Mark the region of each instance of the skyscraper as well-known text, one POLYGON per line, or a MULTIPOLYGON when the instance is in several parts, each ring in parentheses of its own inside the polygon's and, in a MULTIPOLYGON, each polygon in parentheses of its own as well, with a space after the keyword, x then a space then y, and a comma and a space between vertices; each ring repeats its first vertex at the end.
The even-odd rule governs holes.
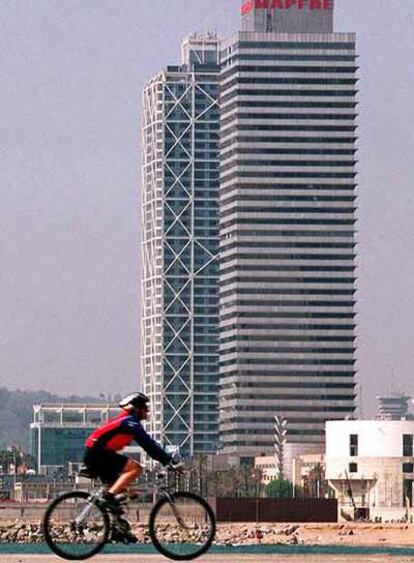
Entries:
POLYGON ((287 419, 287 438, 293 445, 322 443, 325 421, 353 415, 355 392, 355 259, 356 117, 356 58, 354 34, 333 32, 333 0, 245 0, 242 5, 242 30, 222 44, 221 65, 220 308, 221 355, 220 434, 224 452, 248 458, 256 454, 274 451, 274 415, 287 419))
POLYGON ((218 106, 219 84, 219 43, 215 34, 193 34, 183 42, 181 65, 167 67, 148 82, 143 92, 143 196, 142 219, 143 241, 142 348, 142 372, 145 392, 150 396, 152 412, 150 430, 155 438, 167 445, 180 446, 184 454, 213 452, 217 449, 218 431, 218 199, 219 175, 219 111, 218 106))

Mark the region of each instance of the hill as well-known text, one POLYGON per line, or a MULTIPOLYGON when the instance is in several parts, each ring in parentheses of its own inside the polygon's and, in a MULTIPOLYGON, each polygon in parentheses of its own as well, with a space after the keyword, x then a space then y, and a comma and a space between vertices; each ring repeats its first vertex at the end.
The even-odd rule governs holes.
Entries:
POLYGON ((24 390, 11 391, 5 388, 0 388, 0 450, 6 446, 13 444, 20 445, 27 452, 29 445, 29 426, 33 418, 33 405, 48 402, 73 402, 90 403, 102 401, 102 397, 98 398, 90 397, 84 397, 72 395, 68 397, 64 397, 52 394, 46 391, 22 391, 24 390))

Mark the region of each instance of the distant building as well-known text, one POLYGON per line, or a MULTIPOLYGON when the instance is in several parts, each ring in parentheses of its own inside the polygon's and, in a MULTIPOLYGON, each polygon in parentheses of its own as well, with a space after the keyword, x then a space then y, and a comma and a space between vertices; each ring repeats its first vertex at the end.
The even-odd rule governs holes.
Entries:
POLYGON ((355 509, 365 509, 371 519, 378 517, 387 520, 412 517, 413 513, 414 451, 413 452, 414 421, 347 420, 343 421, 331 421, 326 423, 326 476, 338 499, 342 514, 353 513, 355 509))
MULTIPOLYGON (((292 459, 291 474, 291 481, 294 486, 298 486, 305 490, 309 485, 309 478, 314 470, 319 468, 321 480, 325 480, 325 457, 324 453, 308 453, 306 454, 301 454, 292 459)), ((316 483, 314 494, 317 498, 321 498, 321 483, 319 483, 319 487, 316 483)), ((308 495, 312 491, 307 491, 308 495)))
POLYGON ((243 462, 260 455, 272 455, 274 448, 273 417, 278 414, 288 420, 288 441, 299 444, 324 444, 325 421, 353 416, 355 408, 355 316, 356 128, 357 58, 354 34, 333 32, 334 2, 284 3, 244 0, 242 4, 242 31, 221 44, 221 81, 220 256, 220 436, 224 453, 239 455, 243 462))
POLYGON ((263 474, 262 481, 264 484, 268 484, 270 482, 279 478, 278 460, 275 454, 272 456, 260 456, 256 457, 254 463, 254 467, 261 470, 263 474))
MULTIPOLYGON (((293 443, 287 443, 284 449, 284 477, 294 482, 296 469, 294 465, 298 464, 306 467, 310 466, 313 462, 318 463, 322 461, 325 451, 325 443, 311 443, 307 444, 293 443)), ((295 483, 299 485, 300 481, 295 483)))
POLYGON ((218 269, 219 223, 218 204, 219 174, 219 40, 215 33, 194 33, 183 41, 181 64, 166 67, 146 84, 143 93, 142 236, 143 240, 142 319, 142 374, 145 393, 150 396, 152 416, 147 427, 154 438, 165 446, 179 446, 184 455, 215 453, 218 447, 218 385, 219 381, 218 328, 218 269))
POLYGON ((283 474, 280 473, 280 462, 277 454, 266 456, 259 456, 255 458, 254 467, 263 469, 263 481, 267 483, 275 479, 283 478, 290 481, 294 484, 299 486, 303 485, 303 479, 313 466, 324 463, 324 446, 321 444, 292 444, 288 443, 284 446, 283 455, 283 474))
POLYGON ((73 468, 73 464, 81 464, 83 456, 85 439, 95 428, 104 423, 110 418, 119 414, 119 408, 114 405, 100 403, 87 405, 83 404, 70 404, 50 404, 34 405, 33 410, 33 421, 30 425, 30 452, 36 462, 37 473, 45 475, 51 475, 61 472, 68 472, 69 467, 73 468))
POLYGON ((412 400, 411 397, 401 394, 394 394, 396 395, 379 396, 377 397, 379 412, 379 418, 386 420, 400 420, 404 418, 412 418, 412 414, 409 413, 409 404, 412 400))

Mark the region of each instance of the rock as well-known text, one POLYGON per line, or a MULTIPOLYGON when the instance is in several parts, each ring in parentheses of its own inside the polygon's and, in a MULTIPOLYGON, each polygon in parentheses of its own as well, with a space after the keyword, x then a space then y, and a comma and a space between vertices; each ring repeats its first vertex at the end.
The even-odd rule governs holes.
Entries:
POLYGON ((286 526, 281 532, 282 534, 287 535, 291 535, 295 533, 296 531, 300 529, 300 526, 298 525, 289 525, 291 526, 286 526))
POLYGON ((355 535, 354 531, 351 529, 343 529, 337 534, 340 536, 351 536, 355 535))

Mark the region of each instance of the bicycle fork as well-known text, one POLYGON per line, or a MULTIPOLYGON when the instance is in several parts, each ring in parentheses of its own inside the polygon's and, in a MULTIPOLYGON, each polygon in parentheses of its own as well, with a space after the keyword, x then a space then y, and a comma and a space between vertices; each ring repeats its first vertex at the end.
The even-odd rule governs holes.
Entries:
POLYGON ((185 523, 180 513, 174 498, 173 495, 170 494, 166 492, 167 493, 165 493, 169 502, 173 513, 179 525, 187 531, 189 531, 188 527, 185 523))
POLYGON ((86 505, 82 510, 79 515, 75 518, 74 523, 79 527, 83 524, 84 520, 88 517, 90 513, 93 508, 97 503, 97 499, 98 495, 92 495, 87 499, 87 503, 86 505))

